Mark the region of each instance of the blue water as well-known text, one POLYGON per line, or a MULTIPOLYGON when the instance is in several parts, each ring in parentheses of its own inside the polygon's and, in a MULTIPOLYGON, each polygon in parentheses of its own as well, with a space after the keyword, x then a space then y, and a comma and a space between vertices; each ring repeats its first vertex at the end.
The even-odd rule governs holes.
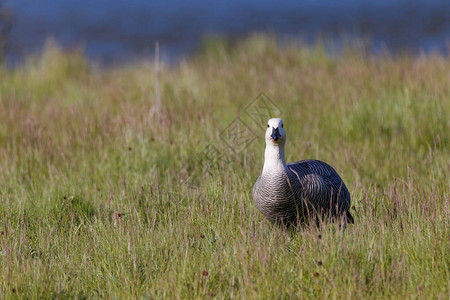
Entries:
POLYGON ((224 36, 232 39, 242 37, 254 32, 266 32, 273 33, 282 38, 286 37, 312 42, 319 38, 338 42, 343 38, 369 38, 372 43, 370 50, 376 52, 384 48, 393 53, 403 52, 438 51, 447 55, 450 45, 450 0, 377 0, 346 0, 273 1, 263 0, 233 1, 218 0, 214 1, 193 1, 171 0, 161 1, 139 0, 26 0, 0 0, 3 10, 12 16, 11 28, 7 34, 6 60, 14 62, 20 61, 26 56, 40 50, 48 37, 52 36, 63 46, 82 46, 88 57, 108 63, 137 59, 152 56, 155 41, 160 41, 162 57, 172 61, 199 50, 203 37, 210 35, 224 36))

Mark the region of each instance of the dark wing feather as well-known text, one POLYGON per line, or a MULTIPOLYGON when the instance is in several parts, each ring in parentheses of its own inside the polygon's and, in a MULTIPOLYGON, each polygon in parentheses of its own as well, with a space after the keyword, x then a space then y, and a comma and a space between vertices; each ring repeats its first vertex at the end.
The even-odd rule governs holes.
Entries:
POLYGON ((332 214, 336 214, 336 207, 340 213, 347 211, 350 207, 350 195, 343 181, 334 169, 326 163, 318 160, 310 160, 303 160, 287 164, 288 169, 294 172, 302 187, 303 194, 316 209, 323 210, 331 210, 332 214))

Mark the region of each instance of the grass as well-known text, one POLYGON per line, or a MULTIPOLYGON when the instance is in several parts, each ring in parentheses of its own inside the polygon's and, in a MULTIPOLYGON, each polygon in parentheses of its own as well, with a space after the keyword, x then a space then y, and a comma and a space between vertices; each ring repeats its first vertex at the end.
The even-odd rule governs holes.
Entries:
POLYGON ((0 298, 252 298, 348 298, 352 299, 411 298, 448 299, 450 294, 449 186, 450 164, 450 61, 446 55, 376 57, 350 46, 337 55, 328 55, 321 45, 312 47, 292 44, 279 47, 271 37, 255 36, 234 45, 216 41, 207 45, 203 52, 172 67, 162 66, 158 77, 151 62, 100 69, 90 66, 79 51, 64 51, 50 44, 42 54, 16 69, 0 68, 0 298), (264 147, 263 130, 242 111, 260 92, 265 92, 281 110, 287 132, 287 161, 309 158, 321 159, 333 165, 346 183, 351 193, 355 223, 343 231, 333 223, 301 228, 296 232, 287 232, 266 222, 253 204, 251 189, 262 168, 264 147), (218 136, 238 115, 258 136, 239 156, 218 136), (201 152, 210 142, 228 159, 219 160, 211 170, 201 152))

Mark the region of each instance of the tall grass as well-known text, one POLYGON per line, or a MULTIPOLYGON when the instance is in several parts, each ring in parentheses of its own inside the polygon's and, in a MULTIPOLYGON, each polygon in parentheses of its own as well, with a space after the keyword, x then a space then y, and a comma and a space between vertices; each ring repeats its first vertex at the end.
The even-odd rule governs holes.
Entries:
POLYGON ((162 67, 158 77, 151 62, 105 69, 91 67, 80 53, 64 51, 50 44, 42 55, 15 69, 0 68, 0 294, 1 298, 291 298, 414 298, 447 299, 450 295, 449 183, 450 168, 450 62, 447 56, 435 55, 412 57, 372 56, 352 47, 338 55, 328 55, 321 46, 309 47, 294 44, 280 48, 272 38, 256 36, 232 46, 219 42, 209 44, 202 53, 171 67, 162 67), (251 189, 262 168, 264 145, 263 133, 255 123, 250 124, 259 137, 237 156, 218 136, 260 92, 265 92, 280 107, 288 134, 287 161, 315 158, 329 162, 341 174, 351 193, 355 223, 342 230, 334 223, 302 228, 295 232, 288 232, 267 223, 252 203, 251 189), (208 171, 199 154, 211 142, 229 159, 208 171), (158 84, 162 103, 158 115, 151 116, 158 84))

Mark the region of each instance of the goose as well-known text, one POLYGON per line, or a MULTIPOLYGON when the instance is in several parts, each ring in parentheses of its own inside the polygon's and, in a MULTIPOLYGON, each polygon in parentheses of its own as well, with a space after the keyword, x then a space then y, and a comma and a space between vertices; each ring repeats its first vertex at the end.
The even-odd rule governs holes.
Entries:
POLYGON ((286 164, 285 157, 286 132, 282 119, 278 118, 273 118, 268 121, 265 137, 266 148, 263 169, 253 188, 252 194, 255 205, 269 222, 289 225, 302 223, 311 218, 328 216, 334 218, 344 217, 346 222, 353 223, 353 218, 349 211, 351 203, 350 193, 343 181, 334 169, 324 161, 308 159, 286 164))

